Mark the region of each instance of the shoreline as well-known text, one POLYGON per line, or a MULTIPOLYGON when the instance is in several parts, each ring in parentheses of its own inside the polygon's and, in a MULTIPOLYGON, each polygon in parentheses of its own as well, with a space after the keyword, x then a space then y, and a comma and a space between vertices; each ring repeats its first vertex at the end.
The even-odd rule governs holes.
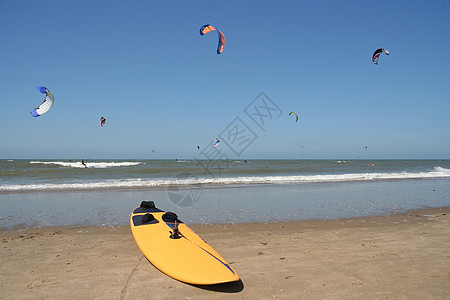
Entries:
POLYGON ((241 276, 239 283, 209 287, 193 286, 179 282, 160 272, 145 259, 134 241, 129 226, 46 227, 0 230, 3 249, 0 253, 0 294, 4 299, 39 298, 101 298, 144 299, 151 295, 156 298, 171 298, 183 297, 199 299, 217 299, 228 298, 234 295, 247 298, 306 298, 311 299, 334 298, 360 299, 365 297, 395 299, 449 298, 450 244, 450 206, 424 209, 383 216, 284 222, 224 224, 187 224, 225 258, 241 276))
MULTIPOLYGON (((291 220, 279 221, 257 222, 223 223, 206 223, 208 224, 194 223, 191 224, 182 220, 181 221, 196 231, 196 229, 209 231, 208 228, 214 228, 218 230, 222 228, 229 230, 235 228, 244 227, 248 226, 258 228, 271 228, 272 226, 282 224, 283 226, 296 225, 308 226, 310 224, 322 223, 319 227, 328 227, 324 225, 336 225, 355 222, 376 224, 377 220, 385 218, 391 220, 404 218, 413 216, 424 217, 424 216, 432 218, 437 214, 444 213, 450 213, 450 206, 443 206, 441 207, 429 207, 409 210, 405 212, 396 212, 389 214, 384 214, 369 216, 354 217, 331 219, 321 219, 315 218, 303 220, 291 220)), ((11 227, 0 227, 0 235, 9 232, 38 231, 49 231, 72 230, 78 229, 82 230, 86 230, 98 228, 99 229, 122 230, 129 227, 129 224, 123 225, 84 225, 80 223, 66 226, 40 226, 36 227, 30 226, 25 226, 21 224, 11 227)))
POLYGON ((184 189, 179 188, 148 191, 106 191, 35 193, 0 195, 0 228, 59 226, 72 227, 80 225, 85 226, 119 226, 127 225, 131 211, 143 201, 153 200, 157 207, 165 211, 174 211, 182 221, 188 224, 202 224, 259 223, 283 221, 289 220, 293 221, 315 219, 335 219, 388 214, 426 207, 440 207, 450 205, 449 191, 448 187, 449 179, 434 180, 420 180, 337 183, 315 184, 290 184, 282 185, 264 184, 256 186, 234 187, 211 189, 206 188, 184 189))
MULTIPOLYGON (((208 230, 209 227, 220 229, 221 227, 229 229, 234 227, 251 226, 265 228, 277 224, 282 224, 286 225, 291 224, 304 225, 318 223, 323 223, 321 226, 328 224, 343 224, 343 222, 367 222, 376 223, 375 219, 389 218, 390 219, 417 216, 429 216, 431 217, 442 212, 444 213, 448 212, 450 215, 450 206, 444 206, 440 207, 426 207, 418 209, 412 209, 405 212, 395 212, 388 214, 383 214, 368 216, 337 218, 315 218, 300 220, 291 220, 255 222, 243 222, 235 223, 231 222, 225 223, 191 223, 181 220, 184 223, 193 229, 208 230)), ((101 228, 117 230, 129 227, 128 223, 124 225, 85 225, 80 223, 63 226, 27 226, 23 224, 19 224, 11 227, 0 227, 0 235, 6 232, 13 231, 21 232, 22 231, 48 231, 55 231, 67 229, 86 229, 101 228)))

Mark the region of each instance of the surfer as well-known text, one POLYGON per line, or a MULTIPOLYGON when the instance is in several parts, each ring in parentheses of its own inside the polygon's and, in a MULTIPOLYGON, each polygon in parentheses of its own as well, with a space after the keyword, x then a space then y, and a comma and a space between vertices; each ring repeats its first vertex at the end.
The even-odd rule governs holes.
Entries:
POLYGON ((86 164, 86 162, 87 161, 83 160, 81 162, 84 167, 87 168, 88 168, 86 164))

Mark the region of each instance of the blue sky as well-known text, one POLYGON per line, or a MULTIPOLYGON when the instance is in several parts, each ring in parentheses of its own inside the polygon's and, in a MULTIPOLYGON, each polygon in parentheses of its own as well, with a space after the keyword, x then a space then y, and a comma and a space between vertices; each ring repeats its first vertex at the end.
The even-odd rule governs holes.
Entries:
POLYGON ((399 158, 450 159, 450 9, 448 1, 129 1, 26 1, 1 0, 0 5, 0 81, 2 88, 2 104, 0 158, 200 158, 197 144, 204 149, 238 116, 258 137, 237 155, 223 142, 220 149, 232 158, 399 158), (264 132, 243 111, 263 91, 283 112, 268 120, 264 132), (43 102, 37 86, 45 86, 55 95, 55 104, 49 113, 34 119, 29 112, 43 102), (226 35, 225 51, 220 55, 216 55, 217 35, 213 33, 200 37, 199 28, 207 23, 215 24, 226 35), (378 66, 370 61, 376 48, 387 48, 391 55, 381 55, 378 66), (301 117, 298 123, 288 115, 293 110, 301 117), (100 116, 107 117, 106 126, 100 127, 100 116))

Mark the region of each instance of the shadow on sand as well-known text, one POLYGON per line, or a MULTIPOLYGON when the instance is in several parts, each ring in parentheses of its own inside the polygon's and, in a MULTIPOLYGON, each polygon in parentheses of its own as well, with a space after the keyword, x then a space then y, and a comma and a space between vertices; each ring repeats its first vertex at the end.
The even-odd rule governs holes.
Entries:
POLYGON ((192 286, 206 290, 219 292, 226 293, 236 293, 240 292, 244 289, 244 285, 241 279, 238 281, 225 283, 210 285, 201 285, 189 284, 192 286))
MULTIPOLYGON (((208 285, 203 285, 191 284, 181 281, 177 279, 173 279, 186 284, 191 285, 191 286, 199 288, 206 290, 219 292, 226 293, 236 293, 240 292, 244 289, 244 285, 241 279, 237 281, 224 283, 208 285)), ((143 255, 142 258, 146 258, 147 261, 151 264, 159 271, 163 274, 167 276, 171 277, 160 270, 155 266, 152 264, 150 260, 143 255)))

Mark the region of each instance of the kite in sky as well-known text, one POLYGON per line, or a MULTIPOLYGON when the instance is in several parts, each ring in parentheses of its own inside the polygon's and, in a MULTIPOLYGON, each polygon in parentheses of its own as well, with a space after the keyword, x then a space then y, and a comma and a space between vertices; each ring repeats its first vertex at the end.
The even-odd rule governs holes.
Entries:
POLYGON ((215 143, 214 141, 213 147, 215 147, 219 145, 220 144, 220 140, 216 138, 215 139, 215 143))
POLYGON ((102 128, 105 124, 106 120, 106 118, 102 117, 101 117, 101 123, 100 124, 102 128))
POLYGON ((42 104, 38 107, 30 112, 34 118, 42 115, 48 112, 53 105, 54 101, 54 97, 52 93, 45 87, 40 86, 42 87, 38 87, 39 91, 44 94, 46 94, 46 96, 42 104))
POLYGON ((296 117, 296 122, 298 122, 298 117, 297 113, 293 112, 290 112, 289 115, 295 115, 296 117))
POLYGON ((373 53, 372 60, 374 64, 378 64, 378 60, 380 55, 381 55, 381 53, 385 52, 386 55, 389 55, 389 51, 386 49, 378 48, 380 49, 378 49, 373 53))
POLYGON ((206 24, 208 25, 203 25, 200 30, 200 35, 202 36, 212 31, 216 31, 218 34, 218 43, 217 54, 219 54, 219 55, 223 52, 225 45, 225 38, 222 32, 216 27, 210 24, 206 24))

